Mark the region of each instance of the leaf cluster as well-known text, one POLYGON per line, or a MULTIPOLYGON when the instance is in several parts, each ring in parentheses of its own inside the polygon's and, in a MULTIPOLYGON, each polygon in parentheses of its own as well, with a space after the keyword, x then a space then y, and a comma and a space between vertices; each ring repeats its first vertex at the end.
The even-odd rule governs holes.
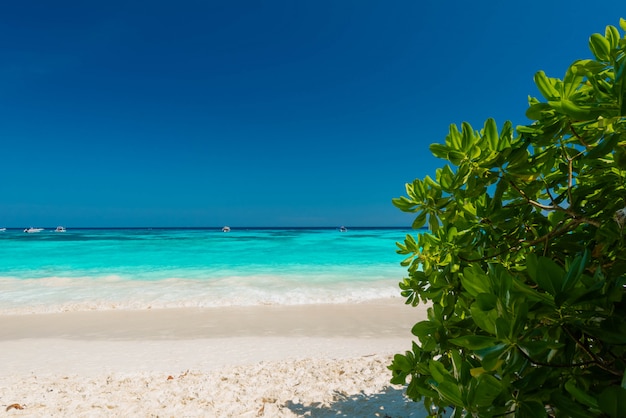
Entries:
MULTIPOLYGON (((416 323, 412 330, 416 338, 408 352, 396 355, 391 365, 392 383, 407 384, 407 396, 422 401, 438 415, 452 407, 452 416, 581 417, 619 417, 626 409, 626 299, 626 248, 624 240, 626 213, 626 41, 617 28, 608 25, 604 34, 591 35, 589 45, 595 59, 574 61, 561 80, 538 71, 534 80, 543 98, 530 97, 526 115, 533 123, 515 128, 507 121, 501 128, 490 118, 479 131, 466 124, 451 126, 443 144, 432 144, 431 153, 447 162, 435 174, 406 184, 406 195, 392 200, 399 209, 417 214, 412 227, 429 229, 396 245, 409 274, 399 285, 407 304, 428 303, 428 320, 416 323)), ((626 20, 620 19, 621 30, 626 32, 626 20)))

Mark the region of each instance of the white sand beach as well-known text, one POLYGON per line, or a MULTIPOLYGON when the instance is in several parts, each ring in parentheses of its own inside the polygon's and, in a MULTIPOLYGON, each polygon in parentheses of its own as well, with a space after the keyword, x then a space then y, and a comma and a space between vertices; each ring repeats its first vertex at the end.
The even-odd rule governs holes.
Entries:
POLYGON ((299 416, 390 417, 423 417, 427 415, 422 406, 406 400, 402 387, 389 385, 390 373, 386 368, 394 354, 411 348, 411 325, 425 317, 425 307, 412 308, 404 305, 401 298, 340 305, 261 306, 199 309, 119 310, 0 316, 0 407, 7 416, 172 417, 295 417, 299 416))

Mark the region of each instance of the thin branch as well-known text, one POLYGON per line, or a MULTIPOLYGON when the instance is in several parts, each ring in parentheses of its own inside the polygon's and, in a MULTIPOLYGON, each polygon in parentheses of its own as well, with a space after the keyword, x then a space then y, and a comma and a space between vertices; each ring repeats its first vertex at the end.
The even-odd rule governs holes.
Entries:
POLYGON ((573 159, 568 159, 568 178, 569 176, 568 185, 568 190, 567 188, 568 195, 568 199, 571 205, 573 201, 573 200, 571 192, 573 185, 573 159))
POLYGON ((592 353, 590 352, 588 348, 581 343, 580 340, 575 337, 567 327, 563 324, 561 327, 565 332, 576 344, 580 348, 595 361, 598 361, 597 357, 592 353))
POLYGON ((579 223, 586 223, 596 227, 600 227, 600 223, 596 221, 582 216, 576 213, 570 209, 567 209, 557 205, 547 206, 549 205, 544 205, 531 199, 526 195, 524 191, 519 188, 514 182, 510 181, 509 180, 509 184, 530 204, 540 209, 547 210, 551 210, 563 212, 570 216, 573 219, 579 221, 579 223))
POLYGON ((535 245, 543 241, 547 241, 553 237, 564 234, 569 232, 582 223, 581 221, 571 218, 566 221, 561 221, 556 227, 546 234, 533 240, 529 241, 520 240, 520 244, 526 242, 531 245, 535 245))
POLYGON ((550 199, 551 203, 556 207, 559 205, 557 204, 556 204, 555 200, 551 192, 550 188, 546 185, 545 192, 546 190, 546 193, 550 199))
POLYGON ((554 237, 565 234, 573 230, 581 224, 589 223, 595 226, 599 226, 598 222, 588 220, 583 218, 569 218, 569 219, 561 221, 556 225, 556 227, 546 234, 532 240, 521 239, 517 240, 517 245, 511 246, 503 250, 501 250, 493 254, 474 259, 465 258, 458 254, 459 259, 465 262, 480 262, 489 260, 511 251, 517 251, 521 249, 523 244, 527 244, 533 246, 545 241, 544 255, 546 254, 549 240, 554 237))
POLYGON ((588 347, 581 343, 579 339, 577 339, 565 325, 561 325, 561 327, 570 338, 575 342, 578 347, 586 353, 589 357, 593 359, 592 362, 604 370, 616 376, 623 376, 618 372, 613 370, 605 365, 605 362, 598 358, 595 354, 590 351, 588 347))
POLYGON ((600 227, 600 222, 596 221, 592 219, 581 216, 577 214, 570 210, 565 210, 565 213, 571 216, 571 217, 576 223, 581 224, 588 224, 598 228, 600 227))
POLYGON ((506 249, 491 255, 484 256, 480 258, 476 259, 467 259, 458 254, 458 256, 461 261, 468 262, 468 263, 486 261, 507 253, 520 248, 519 246, 517 247, 510 247, 506 249))
POLYGON ((512 411, 511 411, 495 415, 493 415, 494 418, 499 417, 505 417, 505 416, 514 414, 517 412, 514 410, 512 411))
POLYGON ((538 208, 545 210, 562 210, 564 209, 558 206, 552 206, 544 205, 531 199, 526 195, 524 191, 519 188, 514 182, 510 181, 509 182, 509 183, 527 202, 532 205, 538 208))
POLYGON ((546 250, 547 248, 547 241, 554 236, 560 235, 571 231, 570 224, 576 224, 572 226, 578 226, 581 222, 570 218, 569 224, 565 224, 566 221, 560 221, 556 228, 544 235, 531 241, 527 241, 523 239, 517 239, 517 245, 508 247, 508 248, 499 251, 494 254, 488 255, 475 259, 471 259, 465 258, 458 254, 459 259, 465 262, 480 262, 489 260, 512 251, 516 251, 521 250, 522 244, 526 243, 532 246, 544 241, 546 242, 546 250))
MULTIPOLYGON (((583 152, 579 152, 577 156, 571 157, 567 155, 567 150, 561 142, 561 148, 566 160, 568 163, 568 186, 567 190, 570 206, 573 200, 571 192, 573 185, 573 160, 579 156, 583 155, 583 152)), ((589 145, 585 144, 581 137, 577 135, 570 123, 570 127, 576 136, 585 146, 588 151, 589 145)))
POLYGON ((573 134, 584 147, 588 150, 590 147, 582 138, 582 137, 578 135, 571 122, 571 120, 568 124, 570 129, 573 134))
POLYGON ((523 350, 519 346, 515 346, 525 359, 526 358, 530 362, 536 365, 545 367, 560 368, 566 368, 581 367, 596 364, 596 361, 588 361, 579 363, 567 364, 556 364, 541 362, 533 359, 523 350))

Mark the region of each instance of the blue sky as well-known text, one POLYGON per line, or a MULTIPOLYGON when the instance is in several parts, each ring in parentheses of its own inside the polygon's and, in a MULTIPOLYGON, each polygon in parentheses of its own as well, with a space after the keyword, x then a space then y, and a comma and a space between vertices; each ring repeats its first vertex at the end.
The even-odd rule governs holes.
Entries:
POLYGON ((573 60, 589 57, 588 37, 626 16, 622 1, 524 1, 512 2, 319 0, 313 1, 62 1, 5 1, 0 7, 0 131, 1 157, 0 226, 224 226, 409 226, 413 218, 392 207, 390 199, 404 194, 404 183, 432 174, 442 164, 427 151, 430 143, 443 141, 450 125, 467 121, 478 129, 488 117, 524 125, 528 95, 538 96, 532 77, 539 70, 560 78, 573 60))

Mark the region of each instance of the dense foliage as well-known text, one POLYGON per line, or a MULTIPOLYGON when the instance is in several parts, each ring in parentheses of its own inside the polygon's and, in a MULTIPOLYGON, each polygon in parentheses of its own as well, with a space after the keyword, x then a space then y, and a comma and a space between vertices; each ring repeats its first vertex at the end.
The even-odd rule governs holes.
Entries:
MULTIPOLYGON (((428 303, 428 320, 416 323, 411 332, 417 337, 410 351, 396 355, 390 367, 393 383, 407 384, 407 396, 424 402, 434 415, 489 417, 496 416, 539 417, 623 417, 626 412, 626 301, 624 297, 626 281, 626 87, 626 40, 616 27, 608 26, 604 35, 593 33, 588 44, 595 59, 577 60, 567 70, 562 80, 537 72, 535 82, 544 99, 530 98, 526 115, 533 123, 514 129, 509 121, 499 129, 491 118, 479 132, 464 122, 460 130, 452 125, 444 144, 432 144, 431 153, 447 162, 434 176, 406 184, 407 195, 392 201, 400 210, 416 213, 413 228, 429 227, 428 232, 407 236, 397 252, 407 255, 408 276, 399 284, 408 304, 428 303)), ((620 19, 621 30, 626 32, 626 20, 620 19)))

